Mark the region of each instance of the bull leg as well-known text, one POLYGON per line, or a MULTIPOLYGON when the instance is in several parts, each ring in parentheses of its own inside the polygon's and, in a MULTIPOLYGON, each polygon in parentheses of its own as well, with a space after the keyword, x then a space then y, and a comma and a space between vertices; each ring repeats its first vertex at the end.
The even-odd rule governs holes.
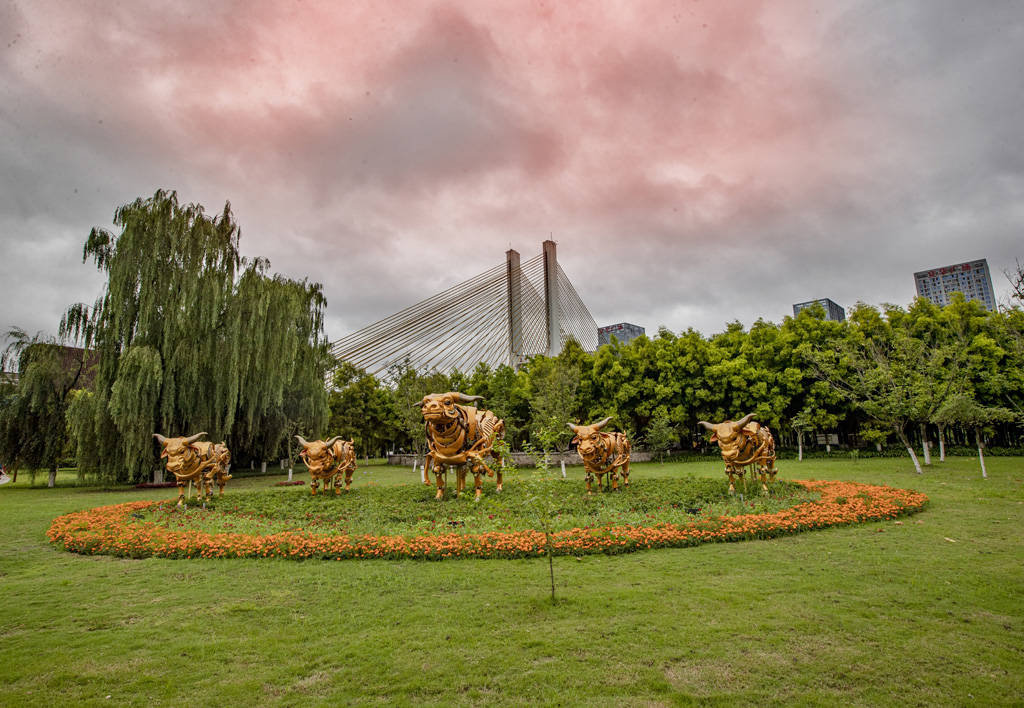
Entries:
POLYGON ((591 484, 593 479, 593 475, 589 469, 587 469, 585 477, 587 494, 590 495, 592 494, 591 488, 591 484))
POLYGON ((332 478, 332 484, 334 488, 334 492, 336 496, 340 495, 341 493, 340 478, 342 473, 339 470, 332 478))
POLYGON ((473 471, 474 473, 475 495, 474 501, 480 501, 482 493, 483 470, 475 467, 473 471))
POLYGON ((735 495, 734 478, 734 471, 730 467, 726 467, 725 471, 728 476, 729 482, 729 495, 735 495))
POLYGON ((435 464, 433 467, 436 480, 436 484, 437 490, 435 498, 441 501, 444 497, 445 485, 445 466, 435 464))
POLYGON ((623 486, 628 488, 629 484, 629 460, 627 459, 620 468, 623 476, 623 486))
POLYGON ((499 463, 498 469, 496 472, 496 491, 500 493, 502 491, 503 477, 503 473, 505 465, 504 459, 498 454, 491 451, 499 463))
POLYGON ((179 495, 178 493, 177 505, 182 506, 185 495, 185 487, 182 481, 178 481, 177 484, 179 495))
POLYGON ((316 496, 318 487, 319 486, 319 482, 318 478, 311 476, 311 483, 310 487, 311 491, 311 495, 316 496))
POLYGON ((218 477, 219 496, 223 496, 225 486, 229 476, 223 474, 218 477))
POLYGON ((430 471, 433 464, 433 457, 428 453, 425 457, 422 470, 422 476, 424 484, 427 486, 431 486, 430 475, 430 471))
POLYGON ((608 471, 608 477, 610 481, 611 489, 613 491, 618 491, 618 477, 617 472, 615 468, 608 471))
POLYGON ((355 467, 354 466, 346 471, 345 480, 345 492, 349 492, 355 467))

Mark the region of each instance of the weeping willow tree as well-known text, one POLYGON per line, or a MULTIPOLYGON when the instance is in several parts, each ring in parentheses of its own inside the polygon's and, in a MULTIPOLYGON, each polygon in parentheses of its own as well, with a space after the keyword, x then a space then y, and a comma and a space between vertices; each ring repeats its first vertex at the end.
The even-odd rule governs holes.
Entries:
POLYGON ((36 470, 48 470, 48 486, 54 487, 58 465, 68 439, 65 418, 69 403, 87 367, 88 356, 85 351, 64 347, 51 338, 29 335, 21 328, 14 328, 5 333, 10 343, 0 357, 0 371, 6 371, 11 364, 15 364, 19 375, 17 385, 5 384, 0 390, 0 458, 11 470, 16 481, 19 468, 26 467, 34 474, 36 470))
POLYGON ((152 432, 177 435, 206 431, 210 440, 228 440, 236 456, 259 439, 279 442, 285 430, 266 428, 282 418, 287 387, 298 382, 306 395, 299 414, 318 429, 327 417, 322 310, 326 303, 319 285, 267 276, 268 261, 242 259, 238 248, 240 232, 227 203, 217 216, 208 216, 200 205, 179 205, 175 192, 158 191, 151 199, 139 199, 116 210, 113 222, 120 234, 94 228, 85 243, 83 261, 91 259, 107 277, 105 290, 92 306, 74 304, 61 320, 61 335, 75 338, 98 353, 99 366, 92 390, 74 397, 68 409, 68 423, 77 447, 80 468, 109 481, 145 480, 156 464, 152 432))

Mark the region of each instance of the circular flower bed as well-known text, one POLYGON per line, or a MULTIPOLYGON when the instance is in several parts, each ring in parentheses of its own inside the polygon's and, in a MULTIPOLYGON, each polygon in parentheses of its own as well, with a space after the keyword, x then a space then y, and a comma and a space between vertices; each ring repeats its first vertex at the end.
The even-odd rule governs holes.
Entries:
MULTIPOLYGON (((173 530, 142 520, 164 501, 139 501, 75 512, 56 518, 47 533, 51 542, 71 552, 129 557, 210 558, 271 557, 297 559, 402 558, 432 559, 463 558, 510 558, 542 556, 549 546, 542 530, 493 531, 482 533, 432 533, 420 535, 330 535, 294 529, 265 535, 194 530, 173 530)), ((691 546, 703 543, 772 538, 804 531, 888 519, 920 511, 927 504, 927 496, 914 491, 849 482, 805 481, 797 483, 820 497, 776 512, 700 518, 688 523, 662 523, 649 526, 635 524, 563 529, 550 533, 550 549, 554 555, 614 554, 648 549, 691 546)))

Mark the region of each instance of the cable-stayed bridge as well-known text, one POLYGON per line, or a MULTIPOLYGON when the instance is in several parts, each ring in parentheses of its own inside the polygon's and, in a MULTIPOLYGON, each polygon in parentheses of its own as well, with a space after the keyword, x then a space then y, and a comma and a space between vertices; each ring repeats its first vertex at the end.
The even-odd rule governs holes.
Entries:
POLYGON ((342 338, 332 344, 332 354, 339 360, 347 361, 373 374, 378 374, 394 364, 407 361, 418 370, 470 371, 481 361, 493 368, 503 364, 517 366, 531 356, 538 354, 557 355, 571 336, 587 351, 597 349, 597 324, 557 261, 555 241, 544 241, 542 253, 523 262, 518 252, 510 249, 506 254, 506 262, 342 338))

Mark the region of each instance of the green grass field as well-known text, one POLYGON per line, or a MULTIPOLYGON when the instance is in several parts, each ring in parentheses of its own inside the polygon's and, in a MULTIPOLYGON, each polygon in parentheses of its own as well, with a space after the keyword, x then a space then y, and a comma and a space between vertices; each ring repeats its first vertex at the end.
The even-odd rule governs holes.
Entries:
MULTIPOLYGON (((44 534, 54 516, 74 510, 135 499, 169 498, 175 490, 105 491, 71 486, 64 474, 55 490, 29 486, 27 476, 0 492, 0 705, 216 705, 397 704, 704 705, 1023 705, 1024 693, 1024 458, 989 458, 989 479, 982 481, 976 459, 958 457, 915 475, 908 459, 785 462, 782 477, 850 480, 919 489, 932 499, 928 510, 897 522, 874 523, 776 539, 623 555, 555 559, 558 602, 551 604, 546 559, 514 560, 296 562, 283 560, 135 560, 76 556, 50 547, 44 534)), ((634 478, 695 474, 718 477, 719 464, 634 465, 634 478)), ((408 483, 411 470, 376 467, 356 473, 355 485, 408 483)), ((269 486, 282 476, 233 479, 226 492, 269 486)))

